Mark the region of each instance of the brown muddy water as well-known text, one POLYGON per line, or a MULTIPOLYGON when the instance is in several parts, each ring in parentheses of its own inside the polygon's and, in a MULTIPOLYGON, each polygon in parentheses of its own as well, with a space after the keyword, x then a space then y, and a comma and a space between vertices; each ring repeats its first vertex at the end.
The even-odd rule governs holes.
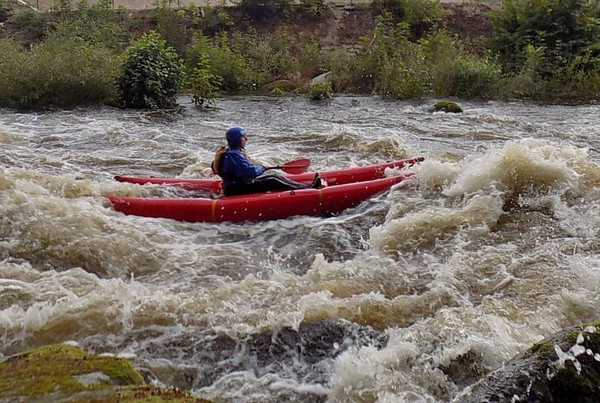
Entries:
POLYGON ((173 114, 98 108, 38 113, 0 112, 0 359, 31 347, 72 340, 89 351, 126 356, 155 384, 178 387, 213 401, 260 402, 302 401, 355 402, 450 402, 473 382, 539 340, 561 328, 600 318, 600 106, 545 106, 517 103, 462 103, 464 114, 432 113, 433 100, 420 103, 392 102, 370 97, 340 97, 319 105, 302 98, 236 97, 219 99, 213 111, 197 111, 182 98, 183 109, 173 114), (204 174, 228 126, 243 125, 251 135, 246 151, 267 166, 307 156, 314 171, 424 156, 425 161, 413 169, 417 176, 386 193, 332 218, 297 217, 269 222, 206 224, 126 216, 112 210, 102 195, 161 196, 186 195, 181 189, 118 183, 112 177, 119 174, 192 177, 204 174))

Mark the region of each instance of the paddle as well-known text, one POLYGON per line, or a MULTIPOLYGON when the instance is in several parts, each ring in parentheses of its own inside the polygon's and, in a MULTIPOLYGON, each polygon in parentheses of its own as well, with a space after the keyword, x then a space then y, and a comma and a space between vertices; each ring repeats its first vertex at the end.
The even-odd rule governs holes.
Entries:
POLYGON ((265 170, 279 169, 289 174, 299 174, 305 172, 310 164, 310 159, 306 158, 298 159, 299 160, 290 161, 282 165, 275 166, 269 167, 265 167, 265 170))

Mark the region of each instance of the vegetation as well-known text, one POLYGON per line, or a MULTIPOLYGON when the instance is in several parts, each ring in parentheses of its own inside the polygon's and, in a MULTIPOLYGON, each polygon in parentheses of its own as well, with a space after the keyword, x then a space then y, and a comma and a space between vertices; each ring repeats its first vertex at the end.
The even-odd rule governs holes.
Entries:
POLYGON ((19 353, 0 363, 0 401, 66 401, 89 402, 168 402, 187 403, 204 401, 184 392, 147 385, 129 361, 120 358, 90 354, 78 347, 65 344, 54 344, 19 353))
POLYGON ((11 8, 9 5, 7 0, 0 0, 0 23, 5 21, 11 16, 12 12, 11 8))
POLYGON ((66 107, 107 102, 114 97, 114 79, 118 66, 117 59, 109 49, 102 45, 91 44, 76 36, 49 35, 45 41, 31 51, 24 50, 18 43, 11 39, 0 39, 0 103, 6 106, 18 108, 66 107))
POLYGON ((600 9, 592 2, 581 0, 507 0, 491 17, 494 33, 475 45, 444 28, 445 13, 437 0, 374 0, 372 10, 378 14, 374 28, 357 41, 354 50, 323 48, 321 38, 315 33, 298 35, 294 24, 297 19, 322 24, 331 13, 324 0, 303 0, 297 4, 287 0, 244 0, 236 7, 172 9, 171 1, 162 0, 145 21, 113 8, 108 0, 91 5, 84 0, 73 8, 68 0, 57 0, 51 12, 37 13, 28 9, 13 13, 4 0, 0 0, 0 18, 7 19, 11 29, 0 36, 0 105, 18 108, 68 107, 83 104, 105 103, 138 108, 167 108, 175 105, 179 92, 190 95, 198 107, 206 107, 222 93, 246 93, 258 91, 275 94, 290 92, 268 85, 274 82, 286 82, 290 88, 306 88, 311 78, 328 71, 332 73, 331 88, 307 88, 308 97, 326 97, 334 91, 373 94, 394 99, 410 99, 428 97, 474 99, 530 99, 551 102, 578 102, 595 100, 600 89, 600 44, 595 40, 600 34, 600 9))
POLYGON ((117 80, 119 101, 123 106, 131 108, 149 108, 153 109, 168 108, 175 106, 177 96, 183 85, 184 75, 183 62, 172 48, 168 47, 165 40, 156 32, 150 32, 134 42, 127 51, 127 54, 122 71, 117 80))
POLYGON ((309 98, 315 101, 329 99, 333 97, 333 93, 330 82, 325 82, 321 83, 317 83, 309 87, 308 92, 309 98))

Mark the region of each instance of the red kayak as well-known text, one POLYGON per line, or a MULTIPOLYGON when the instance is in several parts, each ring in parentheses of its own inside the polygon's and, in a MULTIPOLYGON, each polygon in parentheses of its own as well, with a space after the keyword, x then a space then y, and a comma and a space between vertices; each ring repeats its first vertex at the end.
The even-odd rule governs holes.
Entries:
MULTIPOLYGON (((319 172, 320 176, 331 186, 366 181, 383 178, 385 174, 385 169, 390 168, 402 168, 406 166, 410 166, 423 160, 422 156, 414 158, 378 164, 319 172)), ((221 193, 221 181, 218 177, 212 178, 194 178, 190 179, 180 178, 136 177, 131 176, 115 176, 116 181, 140 184, 157 184, 178 186, 191 191, 202 191, 217 194, 221 193)), ((309 183, 314 179, 315 173, 304 173, 300 174, 292 174, 284 175, 288 178, 303 183, 309 183)))
POLYGON ((404 175, 325 187, 320 189, 307 189, 226 197, 217 199, 199 198, 138 198, 134 197, 108 196, 115 210, 131 215, 158 218, 167 218, 189 222, 258 221, 280 219, 298 215, 317 216, 325 216, 338 213, 344 210, 357 205, 363 201, 387 190, 392 186, 413 175, 413 172, 404 175))

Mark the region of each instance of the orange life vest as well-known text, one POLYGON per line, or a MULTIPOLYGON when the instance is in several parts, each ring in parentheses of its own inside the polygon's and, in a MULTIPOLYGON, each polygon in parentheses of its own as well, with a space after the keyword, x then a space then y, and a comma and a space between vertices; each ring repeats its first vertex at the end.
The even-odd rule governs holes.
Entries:
POLYGON ((228 149, 226 147, 222 146, 217 149, 213 162, 211 163, 211 167, 213 172, 218 175, 220 170, 220 168, 221 160, 223 156, 228 149))

